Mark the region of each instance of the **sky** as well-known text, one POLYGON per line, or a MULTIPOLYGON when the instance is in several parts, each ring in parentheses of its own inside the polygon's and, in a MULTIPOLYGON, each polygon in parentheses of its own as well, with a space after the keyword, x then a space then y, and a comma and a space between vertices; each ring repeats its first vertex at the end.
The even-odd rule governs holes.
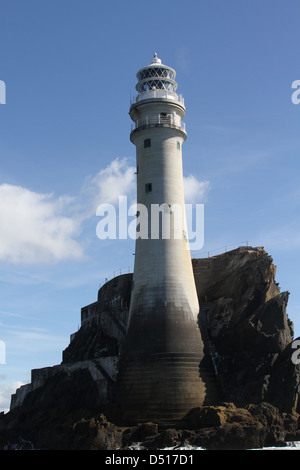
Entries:
POLYGON ((132 269, 134 262, 134 240, 100 240, 96 235, 98 205, 104 203, 118 204, 119 195, 127 196, 130 202, 135 198, 135 149, 129 138, 131 122, 128 114, 131 97, 135 96, 136 72, 150 63, 155 51, 165 64, 175 69, 179 92, 185 98, 187 139, 183 147, 183 167, 187 202, 204 205, 204 244, 200 252, 192 252, 193 257, 216 254, 243 244, 262 246, 273 258, 281 291, 290 291, 288 314, 294 325, 295 337, 300 336, 300 295, 299 291, 300 257, 300 137, 300 108, 291 85, 300 78, 298 50, 300 5, 298 0, 194 0, 163 2, 155 0, 151 2, 86 0, 1 0, 0 57, 0 390, 0 410, 8 411, 11 395, 19 385, 30 382, 30 370, 59 364, 70 337, 80 327, 80 308, 96 300, 99 286, 114 275, 132 269))

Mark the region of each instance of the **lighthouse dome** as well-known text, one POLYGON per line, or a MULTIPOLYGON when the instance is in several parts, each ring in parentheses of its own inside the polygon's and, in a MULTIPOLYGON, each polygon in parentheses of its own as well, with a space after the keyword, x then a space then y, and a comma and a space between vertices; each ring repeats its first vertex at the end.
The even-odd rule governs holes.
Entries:
POLYGON ((151 63, 147 66, 141 69, 137 72, 137 76, 138 82, 136 88, 139 94, 149 91, 156 90, 164 90, 172 92, 175 92, 178 86, 175 80, 176 73, 174 69, 161 63, 161 59, 157 57, 157 53, 155 53, 151 63))

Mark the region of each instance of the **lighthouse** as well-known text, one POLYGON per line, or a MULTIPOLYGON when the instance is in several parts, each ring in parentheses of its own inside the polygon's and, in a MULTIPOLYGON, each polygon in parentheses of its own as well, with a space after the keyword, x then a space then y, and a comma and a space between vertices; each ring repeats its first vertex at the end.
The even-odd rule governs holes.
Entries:
POLYGON ((152 420, 170 421, 180 419, 192 408, 200 406, 206 401, 207 370, 201 366, 204 359, 204 347, 198 323, 199 307, 193 272, 186 226, 182 159, 183 145, 187 136, 184 120, 185 108, 183 97, 177 93, 176 73, 174 69, 163 64, 155 53, 152 62, 137 72, 136 97, 131 103, 129 114, 133 122, 129 140, 136 146, 137 200, 137 233, 135 245, 135 258, 128 326, 123 354, 120 363, 117 384, 117 402, 124 418, 137 422, 152 420))

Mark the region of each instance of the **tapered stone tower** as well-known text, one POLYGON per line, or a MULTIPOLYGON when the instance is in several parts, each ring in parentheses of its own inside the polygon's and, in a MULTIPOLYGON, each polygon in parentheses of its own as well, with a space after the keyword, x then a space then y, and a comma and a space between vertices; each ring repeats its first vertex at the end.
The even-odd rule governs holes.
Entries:
POLYGON ((182 418, 192 407, 201 406, 206 396, 205 373, 200 368, 204 356, 203 344, 197 321, 199 309, 186 230, 182 161, 182 147, 186 137, 185 125, 182 121, 185 114, 184 100, 176 92, 175 71, 162 63, 155 53, 152 63, 138 71, 136 89, 138 94, 130 109, 130 116, 133 122, 130 138, 136 149, 137 175, 137 231, 139 235, 136 240, 135 260, 128 329, 125 344, 124 354, 120 362, 117 392, 117 401, 122 410, 123 416, 134 421, 159 420, 174 420, 182 418), (162 211, 161 219, 168 220, 170 230, 165 232, 162 220, 159 226, 153 214, 159 206, 162 211), (146 209, 148 217, 140 219, 146 209))

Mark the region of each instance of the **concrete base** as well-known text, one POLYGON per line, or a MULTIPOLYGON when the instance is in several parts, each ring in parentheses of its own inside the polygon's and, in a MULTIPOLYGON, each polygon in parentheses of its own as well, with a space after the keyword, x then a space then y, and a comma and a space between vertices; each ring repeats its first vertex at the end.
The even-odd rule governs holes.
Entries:
MULTIPOLYGON (((126 338, 125 350, 120 364, 116 390, 116 401, 121 410, 122 419, 127 422, 166 421, 180 420, 193 408, 206 404, 207 388, 216 381, 214 375, 204 355, 204 347, 197 321, 192 314, 169 303, 167 306, 157 305, 157 308, 146 312, 132 312, 132 318, 126 338)), ((210 399, 216 398, 213 393, 209 393, 210 399)))

